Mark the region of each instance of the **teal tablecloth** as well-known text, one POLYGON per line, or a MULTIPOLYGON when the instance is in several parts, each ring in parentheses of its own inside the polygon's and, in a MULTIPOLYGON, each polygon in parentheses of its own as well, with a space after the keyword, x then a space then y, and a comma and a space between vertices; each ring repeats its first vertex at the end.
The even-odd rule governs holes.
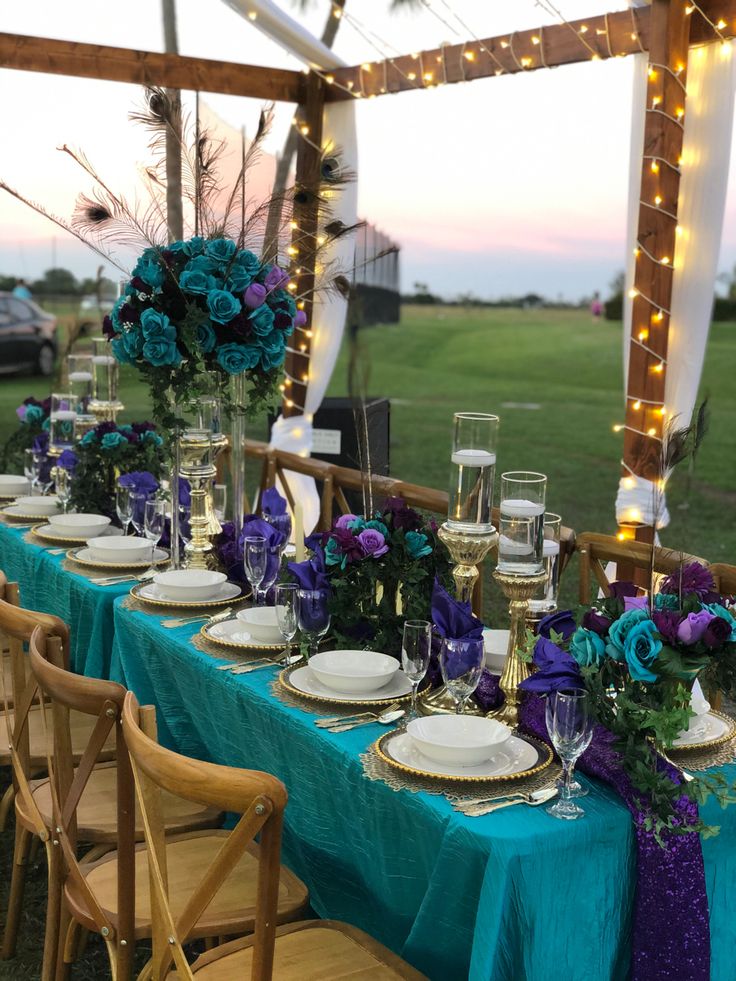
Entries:
MULTIPOLYGON (((516 807, 477 820, 458 815, 442 797, 393 790, 364 776, 359 755, 383 730, 378 725, 335 736, 314 728, 311 714, 285 706, 270 694, 273 669, 237 677, 216 670, 216 660, 189 645, 190 629, 164 630, 156 617, 125 609, 119 597, 128 587, 100 588, 60 568, 62 560, 22 541, 23 533, 0 525, 0 568, 21 583, 24 604, 65 618, 73 630, 73 665, 80 672, 124 681, 143 703, 156 704, 161 741, 187 754, 227 764, 266 769, 283 779, 289 791, 283 858, 306 883, 316 912, 361 926, 437 981, 602 981, 625 978, 629 955, 629 924, 635 872, 630 816, 613 794, 595 781, 584 803, 586 818, 571 824, 555 821, 539 809, 516 807)), ((736 923, 730 913, 736 878, 736 807, 722 812, 711 803, 703 815, 708 822, 721 825, 721 835, 703 843, 711 918, 713 981, 736 981, 736 923)))

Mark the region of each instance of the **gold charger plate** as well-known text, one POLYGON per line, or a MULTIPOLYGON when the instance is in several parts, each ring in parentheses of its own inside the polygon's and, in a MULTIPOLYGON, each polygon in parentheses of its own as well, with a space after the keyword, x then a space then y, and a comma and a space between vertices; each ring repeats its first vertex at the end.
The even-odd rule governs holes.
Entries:
POLYGON ((0 513, 7 521, 15 521, 24 523, 33 522, 40 524, 44 524, 48 523, 49 514, 41 515, 37 514, 15 513, 8 513, 8 508, 1 508, 0 513))
POLYGON ((725 732, 719 736, 712 739, 686 745, 676 746, 667 749, 667 754, 687 754, 693 751, 699 751, 713 749, 726 744, 736 737, 736 721, 730 716, 712 709, 711 708, 708 714, 721 720, 727 724, 727 728, 725 732))
POLYGON ((538 763, 528 769, 512 774, 504 774, 496 776, 482 775, 465 776, 441 774, 415 768, 399 762, 389 755, 384 749, 386 742, 402 730, 393 730, 384 734, 373 744, 372 748, 383 762, 393 769, 417 778, 450 784, 479 784, 490 785, 521 780, 534 776, 551 765, 553 758, 552 748, 545 743, 530 736, 514 731, 513 735, 534 747, 539 755, 538 763))
MULTIPOLYGON (((130 563, 113 563, 80 558, 78 553, 84 550, 85 546, 70 549, 67 553, 67 558, 82 566, 99 569, 122 570, 133 570, 140 569, 144 570, 151 567, 150 559, 142 562, 130 563)), ((165 549, 161 549, 166 555, 155 560, 154 565, 157 566, 169 562, 170 558, 169 552, 165 549)))
POLYGON ((390 696, 378 699, 337 699, 304 692, 291 684, 289 679, 294 671, 305 666, 302 662, 283 669, 278 676, 279 685, 292 696, 307 701, 337 707, 346 707, 359 706, 368 709, 372 707, 386 706, 395 702, 408 702, 411 698, 411 692, 398 696, 390 696))
POLYGON ((130 595, 142 604, 154 607, 165 608, 174 608, 194 610, 205 608, 212 608, 223 607, 241 601, 244 597, 244 592, 241 586, 238 594, 225 598, 192 602, 148 598, 140 595, 140 591, 150 583, 136 583, 130 591, 130 595))
MULTIPOLYGON (((243 651, 274 651, 285 648, 285 641, 280 641, 277 643, 239 643, 226 638, 218 637, 207 632, 207 628, 212 625, 204 624, 199 631, 200 635, 207 641, 215 645, 243 651)), ((243 632, 248 632, 244 627, 243 632)))

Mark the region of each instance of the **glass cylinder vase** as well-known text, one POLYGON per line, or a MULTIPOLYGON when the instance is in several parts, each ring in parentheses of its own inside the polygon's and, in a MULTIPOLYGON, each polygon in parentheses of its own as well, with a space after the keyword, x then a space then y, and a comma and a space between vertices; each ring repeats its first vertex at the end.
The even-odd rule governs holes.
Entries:
POLYGON ((245 374, 233 375, 232 382, 231 457, 232 515, 236 541, 242 531, 245 502, 245 463, 246 403, 246 379, 245 374))

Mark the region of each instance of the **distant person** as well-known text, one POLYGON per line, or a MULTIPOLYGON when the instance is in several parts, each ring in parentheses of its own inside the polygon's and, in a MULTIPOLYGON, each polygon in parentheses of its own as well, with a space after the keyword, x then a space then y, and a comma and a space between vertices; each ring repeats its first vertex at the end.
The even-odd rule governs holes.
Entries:
POLYGON ((600 295, 598 291, 595 291, 591 304, 591 310, 592 320, 595 324, 599 322, 603 311, 603 305, 600 299, 600 295))
POLYGON ((32 300, 32 293, 23 279, 18 279, 12 291, 12 295, 18 298, 28 300, 32 300))

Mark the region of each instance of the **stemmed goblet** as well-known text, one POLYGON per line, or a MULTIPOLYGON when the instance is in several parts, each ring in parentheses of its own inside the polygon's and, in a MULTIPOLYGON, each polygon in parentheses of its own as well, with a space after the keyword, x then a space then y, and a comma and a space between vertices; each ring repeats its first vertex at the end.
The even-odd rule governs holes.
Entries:
POLYGON ((151 543, 151 565, 147 575, 152 575, 155 571, 155 549, 162 536, 164 529, 166 517, 166 501, 156 499, 146 501, 145 508, 144 528, 145 536, 151 543))
POLYGON ((484 662, 484 646, 482 638, 475 639, 471 638, 457 639, 445 638, 442 643, 439 660, 442 676, 448 691, 455 700, 457 715, 464 712, 467 701, 477 688, 482 673, 484 662))
POLYGON ((145 521, 145 507, 148 500, 148 494, 140 492, 130 492, 131 510, 131 520, 135 531, 138 536, 144 535, 145 521))
POLYGON ((330 615, 328 606, 329 594, 328 589, 298 589, 297 596, 297 616, 299 628, 307 640, 308 646, 307 660, 317 652, 319 641, 328 632, 330 625, 330 615))
POLYGON ((251 587, 255 605, 260 607, 261 603, 260 587, 267 572, 268 551, 265 538, 261 536, 249 536, 244 539, 244 570, 251 587))
POLYGON ((133 517, 133 495, 130 488, 119 483, 116 486, 116 513, 122 527, 124 536, 128 536, 129 527, 133 517))
POLYGON ((291 645, 297 630, 297 614, 296 610, 297 600, 297 585, 292 583, 283 583, 275 586, 275 610, 277 623, 285 645, 284 655, 287 665, 291 655, 291 645))
POLYGON ((38 472, 36 464, 36 456, 32 448, 28 448, 24 450, 24 475, 30 483, 32 496, 33 494, 38 476, 38 472))
POLYGON ((553 745, 562 762, 563 768, 561 799, 547 808, 547 812, 558 819, 574 820, 584 815, 584 810, 572 801, 571 788, 575 762, 588 746, 592 737, 592 725, 589 713, 588 691, 580 689, 568 689, 552 693, 547 697, 546 714, 547 729, 553 745))
POLYGON ((412 685, 411 707, 409 719, 418 718, 417 703, 418 686, 424 678, 428 669, 431 652, 431 622, 424 620, 408 620, 404 623, 401 656, 402 669, 412 685))
POLYGON ((70 472, 63 467, 57 465, 54 469, 54 478, 55 492, 62 506, 62 512, 66 513, 71 493, 71 484, 72 478, 70 472))

